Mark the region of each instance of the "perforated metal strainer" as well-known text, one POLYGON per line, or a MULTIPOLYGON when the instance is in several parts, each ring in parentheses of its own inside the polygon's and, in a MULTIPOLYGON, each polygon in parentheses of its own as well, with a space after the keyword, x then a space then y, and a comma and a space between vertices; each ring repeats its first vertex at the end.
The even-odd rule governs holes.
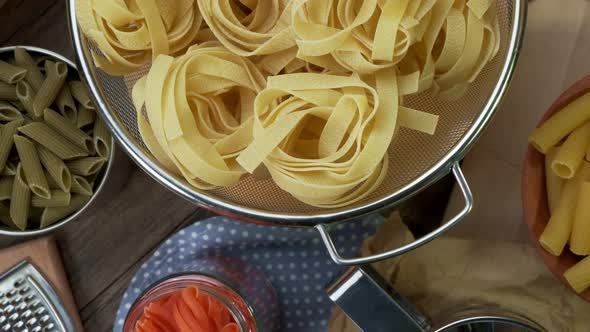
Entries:
POLYGON ((440 119, 436 134, 431 136, 404 129, 400 130, 389 150, 390 158, 389 172, 381 187, 368 198, 354 205, 336 209, 322 209, 305 205, 281 190, 270 180, 259 181, 249 176, 233 187, 209 191, 203 191, 192 188, 187 182, 163 168, 150 154, 143 143, 137 127, 135 111, 128 88, 148 70, 123 78, 110 76, 95 67, 87 41, 81 32, 75 14, 75 0, 69 0, 68 10, 71 30, 79 65, 98 108, 120 144, 136 163, 155 179, 174 192, 191 201, 221 213, 242 219, 285 226, 315 226, 321 233, 333 259, 340 264, 353 264, 364 263, 404 253, 432 240, 454 225, 471 210, 472 198, 458 164, 488 123, 505 93, 517 59, 524 29, 526 0, 497 0, 497 8, 501 31, 501 46, 498 55, 484 70, 463 99, 453 102, 449 102, 425 95, 408 98, 406 103, 417 109, 440 115, 440 119), (352 219, 390 207, 415 194, 451 171, 454 173, 465 196, 466 205, 459 215, 442 225, 439 229, 409 245, 377 256, 359 259, 343 259, 337 252, 328 233, 328 224, 352 219))

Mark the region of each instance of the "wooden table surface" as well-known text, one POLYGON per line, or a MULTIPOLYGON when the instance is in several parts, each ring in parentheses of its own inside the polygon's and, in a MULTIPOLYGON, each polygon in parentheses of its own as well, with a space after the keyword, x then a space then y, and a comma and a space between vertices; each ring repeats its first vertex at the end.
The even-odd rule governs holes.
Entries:
MULTIPOLYGON (((79 219, 56 234, 64 263, 86 331, 112 331, 113 322, 121 297, 131 278, 141 263, 164 239, 184 226, 213 215, 184 200, 164 188, 136 167, 120 148, 113 169, 114 175, 91 208, 79 219)), ((0 0, 0 46, 27 45, 42 47, 55 51, 73 60, 75 56, 71 45, 67 23, 66 0, 0 0)), ((419 202, 429 209, 413 208, 411 203, 402 210, 406 222, 418 233, 431 229, 416 221, 426 219, 437 223, 447 203, 439 197, 448 197, 451 182, 448 178, 432 189, 418 196, 413 202, 419 202)))

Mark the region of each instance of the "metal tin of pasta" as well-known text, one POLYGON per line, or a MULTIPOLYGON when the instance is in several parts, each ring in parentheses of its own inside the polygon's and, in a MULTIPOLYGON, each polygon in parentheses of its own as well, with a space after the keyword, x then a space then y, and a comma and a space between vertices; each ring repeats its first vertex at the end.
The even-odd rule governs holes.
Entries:
POLYGON ((449 230, 469 213, 473 205, 473 198, 458 164, 480 136, 492 118, 506 92, 518 58, 524 31, 527 1, 521 0, 497 0, 502 43, 500 51, 492 69, 486 70, 485 77, 468 94, 468 99, 442 105, 431 99, 415 102, 444 112, 449 125, 429 141, 407 136, 402 140, 414 142, 414 148, 402 145, 404 155, 395 160, 410 159, 399 165, 393 165, 393 169, 400 169, 385 180, 379 190, 371 197, 351 206, 340 208, 325 209, 309 207, 282 192, 279 188, 264 181, 258 181, 252 176, 235 186, 209 191, 195 189, 185 180, 162 167, 149 152, 141 139, 129 90, 131 85, 147 72, 149 66, 142 67, 139 71, 123 77, 110 76, 96 67, 93 56, 100 53, 83 35, 76 16, 76 0, 68 0, 68 10, 70 29, 79 66, 97 107, 112 132, 128 155, 147 173, 163 185, 186 199, 216 212, 245 221, 284 226, 300 226, 315 227, 320 233, 333 260, 342 265, 363 264, 403 254, 427 243, 449 230), (465 206, 458 214, 431 233, 407 245, 382 254, 364 258, 342 258, 329 235, 329 227, 336 223, 355 219, 373 213, 379 213, 413 196, 451 172, 455 176, 465 199, 465 206))
MULTIPOLYGON (((16 238, 26 238, 46 235, 55 231, 61 228, 72 221, 76 220, 94 201, 103 188, 105 183, 111 172, 112 168, 112 164, 115 154, 115 148, 114 139, 111 138, 111 147, 109 155, 106 161, 106 164, 100 172, 95 181, 94 188, 94 192, 88 201, 78 210, 64 219, 60 220, 45 228, 27 230, 23 231, 10 229, 7 227, 0 227, 0 236, 16 238)), ((73 71, 69 71, 68 76, 75 75, 77 79, 83 79, 73 62, 62 55, 49 50, 37 47, 15 45, 17 46, 0 47, 0 60, 6 54, 12 54, 16 48, 20 48, 24 49, 32 55, 46 57, 60 61, 66 64, 73 71)))

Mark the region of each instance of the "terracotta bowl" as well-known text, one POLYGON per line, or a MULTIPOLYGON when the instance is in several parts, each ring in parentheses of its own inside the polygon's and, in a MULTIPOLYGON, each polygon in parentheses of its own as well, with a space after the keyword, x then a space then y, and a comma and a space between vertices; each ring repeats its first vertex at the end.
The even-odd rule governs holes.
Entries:
MULTIPOLYGON (((559 257, 552 256, 541 247, 538 241, 549 219, 549 215, 545 183, 545 177, 544 156, 535 149, 529 143, 524 163, 522 181, 522 196, 524 220, 536 245, 538 251, 542 257, 546 265, 556 277, 558 277, 565 285, 569 287, 569 285, 563 276, 563 273, 582 259, 582 257, 576 256, 566 248, 563 254, 559 257)), ((590 91, 590 75, 577 82, 562 94, 553 104, 545 114, 539 124, 539 125, 555 113, 559 111, 565 106, 582 95, 590 91)), ((590 289, 579 295, 585 300, 590 302, 590 289)))

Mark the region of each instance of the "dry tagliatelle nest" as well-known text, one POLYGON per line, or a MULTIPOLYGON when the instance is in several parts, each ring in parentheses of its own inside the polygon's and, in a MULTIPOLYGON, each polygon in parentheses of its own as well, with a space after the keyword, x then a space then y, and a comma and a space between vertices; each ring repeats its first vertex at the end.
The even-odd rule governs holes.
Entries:
POLYGON ((245 175, 264 168, 278 186, 306 204, 327 208, 340 207, 362 200, 377 189, 387 173, 395 170, 388 169, 388 149, 399 127, 408 127, 431 135, 435 132, 438 118, 424 110, 411 110, 404 105, 404 97, 423 93, 435 94, 451 100, 460 98, 499 51, 500 35, 494 0, 271 0, 267 1, 225 0, 144 1, 102 1, 78 0, 78 18, 85 34, 100 51, 94 55, 97 66, 114 75, 126 75, 149 61, 153 64, 147 76, 139 80, 133 92, 140 130, 145 143, 163 167, 183 177, 197 189, 210 189, 235 185, 245 175))

